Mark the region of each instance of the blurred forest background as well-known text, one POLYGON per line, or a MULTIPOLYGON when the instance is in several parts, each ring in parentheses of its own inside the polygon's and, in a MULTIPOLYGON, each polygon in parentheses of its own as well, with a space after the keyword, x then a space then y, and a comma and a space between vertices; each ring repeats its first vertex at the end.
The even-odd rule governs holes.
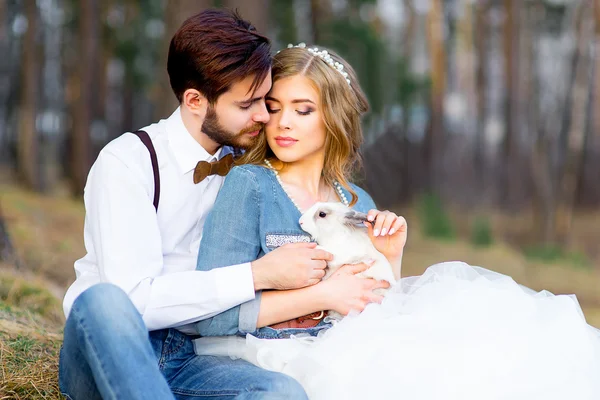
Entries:
POLYGON ((115 137, 169 116, 177 106, 165 73, 169 38, 189 15, 211 6, 235 8, 273 41, 273 51, 298 42, 328 46, 341 54, 355 67, 373 108, 365 119, 364 172, 358 181, 369 190, 381 208, 390 208, 406 216, 411 227, 403 269, 405 274, 417 274, 435 262, 457 259, 506 273, 533 289, 577 294, 590 323, 600 326, 600 105, 600 0, 47 0, 0 0, 0 85, 0 340, 1 393, 27 398, 55 392, 56 351, 60 343, 62 318, 59 303, 65 289, 74 279, 73 262, 84 254, 82 193, 90 166, 101 148, 115 137), (48 377, 44 386, 39 377, 48 377))

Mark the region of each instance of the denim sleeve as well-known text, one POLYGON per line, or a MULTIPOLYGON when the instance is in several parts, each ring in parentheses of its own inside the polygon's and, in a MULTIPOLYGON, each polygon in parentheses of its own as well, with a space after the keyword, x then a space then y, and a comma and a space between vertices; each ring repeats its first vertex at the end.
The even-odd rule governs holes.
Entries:
MULTIPOLYGON (((259 223, 260 219, 259 196, 259 186, 254 173, 242 167, 235 167, 228 174, 216 199, 215 204, 208 217, 204 226, 202 239, 200 245, 196 269, 205 271, 221 267, 254 261, 260 253, 259 223)), ((260 307, 261 293, 259 291, 255 299, 225 311, 210 318, 198 322, 194 325, 198 333, 203 336, 216 336, 231 335, 255 331, 260 307)))

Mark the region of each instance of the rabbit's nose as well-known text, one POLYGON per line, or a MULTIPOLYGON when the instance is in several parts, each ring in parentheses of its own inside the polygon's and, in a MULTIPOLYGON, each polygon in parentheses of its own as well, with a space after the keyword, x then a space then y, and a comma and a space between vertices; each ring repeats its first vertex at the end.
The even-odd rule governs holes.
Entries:
POLYGON ((299 224, 302 225, 303 225, 303 221, 299 221, 299 224))

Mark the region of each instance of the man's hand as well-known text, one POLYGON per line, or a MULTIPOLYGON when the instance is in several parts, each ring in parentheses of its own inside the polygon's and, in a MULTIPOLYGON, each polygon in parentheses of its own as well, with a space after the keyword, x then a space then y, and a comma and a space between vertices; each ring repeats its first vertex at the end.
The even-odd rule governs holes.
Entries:
POLYGON ((316 249, 316 243, 292 243, 281 246, 257 260, 251 263, 254 280, 255 290, 270 289, 284 290, 289 289, 295 289, 313 285, 321 281, 325 273, 327 262, 332 260, 333 256, 329 253, 321 249, 316 249))
POLYGON ((363 278, 355 275, 368 269, 372 264, 372 262, 352 265, 345 265, 341 267, 327 279, 319 284, 326 304, 326 310, 332 310, 346 316, 351 310, 363 311, 367 304, 374 302, 379 303, 383 300, 383 296, 373 293, 373 290, 381 288, 387 289, 391 285, 386 281, 379 281, 369 278, 363 278))

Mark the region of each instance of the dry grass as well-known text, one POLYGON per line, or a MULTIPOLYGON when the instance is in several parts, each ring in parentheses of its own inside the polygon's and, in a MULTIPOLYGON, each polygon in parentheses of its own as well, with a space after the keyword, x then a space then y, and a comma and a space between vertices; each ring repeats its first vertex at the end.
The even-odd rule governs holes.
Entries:
POLYGON ((74 280, 73 262, 85 254, 83 243, 84 208, 81 200, 75 200, 65 195, 49 197, 28 192, 13 185, 0 184, 0 203, 12 241, 22 266, 28 271, 47 278, 63 290, 74 280))
POLYGON ((0 391, 0 399, 61 399, 58 383, 58 354, 61 342, 60 337, 45 337, 37 333, 30 332, 26 335, 8 335, 0 331, 0 366, 1 370, 0 391))
POLYGON ((46 197, 28 192, 12 185, 0 184, 0 203, 11 238, 20 262, 20 269, 16 270, 14 266, 0 265, 0 399, 62 399, 58 387, 58 354, 62 339, 62 329, 64 322, 60 300, 66 288, 74 279, 73 262, 84 254, 82 234, 83 230, 84 210, 81 201, 74 200, 65 195, 46 197))
POLYGON ((0 399, 61 399, 58 387, 58 354, 62 339, 62 328, 63 320, 59 301, 44 287, 44 283, 39 281, 28 281, 5 269, 0 272, 0 399))

